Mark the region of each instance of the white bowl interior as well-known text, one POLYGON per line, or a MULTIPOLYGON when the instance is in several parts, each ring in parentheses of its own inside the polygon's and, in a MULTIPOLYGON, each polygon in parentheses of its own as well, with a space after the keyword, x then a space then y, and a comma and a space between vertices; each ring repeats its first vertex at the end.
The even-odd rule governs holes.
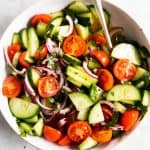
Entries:
MULTIPOLYGON (((69 2, 70 4, 70 0, 55 0, 55 2, 51 0, 41 0, 39 3, 31 7, 25 11, 14 20, 7 29, 2 37, 0 45, 0 50, 3 51, 3 48, 10 44, 12 34, 15 32, 19 31, 21 28, 25 27, 27 22, 32 15, 39 13, 46 13, 55 11, 64 8, 69 2)), ((125 35, 129 36, 128 37, 137 41, 143 45, 150 49, 149 43, 148 42, 141 28, 124 12, 115 6, 111 4, 108 2, 104 2, 104 7, 110 12, 111 16, 111 21, 113 25, 121 26, 123 27, 125 31, 125 35)), ((0 98, 1 96, 0 105, 1 111, 4 117, 8 123, 13 129, 18 135, 19 133, 15 118, 11 115, 10 110, 9 112, 8 102, 6 98, 2 96, 2 92, 0 92, 0 98)), ((69 149, 66 147, 61 147, 55 144, 48 142, 42 138, 27 136, 27 137, 23 139, 27 140, 30 143, 37 147, 41 149, 51 150, 53 149, 58 150, 62 150, 69 149)), ((3 56, 1 52, 0 59, 0 65, 1 63, 0 71, 1 73, 0 84, 1 90, 2 88, 2 83, 6 75, 5 68, 5 62, 3 56)), ((108 145, 101 148, 106 150, 118 145, 118 144, 122 143, 122 139, 116 139, 118 140, 113 141, 108 145)), ((145 119, 141 122, 143 122, 148 119, 148 115, 146 115, 145 119)), ((124 140, 127 138, 125 137, 123 139, 124 140)), ((138 126, 137 129, 139 128, 138 126)), ((95 148, 98 149, 100 148, 95 148)))

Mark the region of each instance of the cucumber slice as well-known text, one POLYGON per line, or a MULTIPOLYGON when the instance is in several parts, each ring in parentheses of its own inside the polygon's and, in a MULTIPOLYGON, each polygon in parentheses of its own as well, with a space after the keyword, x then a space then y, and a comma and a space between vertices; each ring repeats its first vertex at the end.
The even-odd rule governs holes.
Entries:
POLYGON ((90 124, 93 124, 98 123, 104 121, 104 117, 100 103, 98 103, 94 105, 90 111, 88 119, 90 124))
POLYGON ((81 87, 82 85, 82 84, 73 78, 71 77, 67 77, 67 80, 78 87, 81 87))
POLYGON ((76 24, 75 27, 78 34, 85 40, 88 38, 91 33, 90 34, 89 27, 87 26, 83 26, 79 24, 76 24))
POLYGON ((78 20, 79 24, 83 25, 84 26, 91 26, 93 23, 94 22, 93 17, 91 12, 87 12, 77 15, 78 20))
POLYGON ((19 59, 19 57, 21 54, 21 52, 16 52, 13 58, 12 62, 13 66, 15 66, 16 67, 18 63, 19 59))
POLYGON ((150 53, 146 47, 141 47, 139 51, 140 53, 141 58, 146 59, 150 57, 150 53))
POLYGON ((29 96, 23 95, 22 97, 21 95, 21 99, 25 101, 32 102, 31 98, 29 96))
POLYGON ((50 22, 51 25, 56 26, 60 26, 62 23, 64 19, 64 17, 60 16, 59 16, 55 18, 50 22))
POLYGON ((72 67, 73 66, 68 66, 66 72, 66 74, 70 77, 74 78, 75 80, 79 82, 84 86, 88 88, 93 84, 96 84, 97 83, 97 79, 94 78, 90 76, 85 72, 84 71, 82 67, 78 66, 72 67))
POLYGON ((96 141, 91 137, 87 137, 78 147, 79 150, 88 150, 93 147, 97 145, 98 144, 97 141, 96 141))
POLYGON ((40 118, 37 123, 33 126, 32 130, 36 136, 42 136, 43 129, 44 125, 44 120, 41 118, 40 118))
POLYGON ((36 27, 36 31, 38 36, 40 37, 44 37, 46 34, 47 28, 47 24, 42 22, 39 22, 36 27))
POLYGON ((41 108, 37 105, 27 101, 25 101, 19 98, 12 98, 11 100, 10 98, 9 105, 10 109, 13 115, 17 118, 22 119, 31 118, 39 113, 40 109, 41 108))
POLYGON ((78 120, 87 120, 88 118, 88 116, 89 108, 86 108, 86 109, 79 111, 77 117, 78 120))
POLYGON ((73 12, 77 13, 81 13, 89 11, 88 7, 82 2, 80 1, 75 1, 73 2, 66 8, 72 11, 73 12))
POLYGON ((144 94, 142 100, 142 104, 145 106, 149 106, 150 104, 150 91, 148 90, 144 90, 144 94))
POLYGON ((88 68, 90 69, 94 69, 102 67, 101 66, 99 62, 93 58, 90 58, 88 61, 88 68))
MULTIPOLYGON (((92 29, 94 32, 97 31, 97 30, 102 28, 100 19, 99 18, 97 11, 94 5, 90 5, 89 8, 93 16, 93 20, 94 20, 92 27, 92 29)), ((109 28, 110 25, 110 16, 109 12, 105 9, 103 9, 103 11, 106 23, 109 28)))
POLYGON ((29 55, 32 57, 34 57, 39 48, 39 43, 40 45, 38 37, 34 28, 32 27, 31 26, 28 30, 28 47, 29 55))
POLYGON ((21 135, 27 135, 25 134, 33 135, 32 130, 32 129, 31 125, 28 124, 24 122, 20 122, 19 124, 20 132, 21 130, 21 135))
POLYGON ((53 28, 51 30, 50 34, 50 38, 52 38, 54 40, 59 40, 59 39, 58 36, 59 38, 59 33, 60 27, 58 26, 55 27, 54 25, 53 28))
POLYGON ((93 104, 92 100, 88 97, 89 96, 85 94, 80 92, 72 92, 74 93, 70 93, 69 96, 70 99, 78 111, 80 111, 88 108, 93 105, 93 104))
POLYGON ((92 102, 96 102, 100 100, 103 93, 103 90, 97 86, 98 85, 93 84, 90 89, 90 98, 94 101, 92 102))
POLYGON ((130 62, 136 65, 141 65, 141 59, 139 54, 138 51, 134 45, 127 43, 122 43, 117 45, 113 48, 113 50, 111 56, 117 59, 126 59, 130 60, 130 62))
POLYGON ((121 112, 119 113, 124 113, 127 109, 124 105, 118 102, 115 102, 114 105, 117 111, 121 112))
POLYGON ((30 82, 33 87, 37 87, 38 82, 40 78, 40 74, 36 69, 32 68, 31 67, 28 71, 28 75, 30 82))
POLYGON ((21 42, 24 48, 27 49, 28 47, 28 38, 27 29, 25 28, 20 31, 21 42))
POLYGON ((66 61, 70 64, 73 65, 80 65, 81 63, 81 61, 77 58, 67 54, 64 54, 63 57, 65 60, 66 61))
POLYGON ((38 120, 38 115, 34 116, 33 117, 28 119, 24 119, 25 122, 33 124, 37 122, 38 120))
POLYGON ((34 59, 30 56, 29 51, 26 52, 25 61, 27 61, 28 63, 32 63, 30 64, 34 63, 34 59))
POLYGON ((120 101, 124 102, 124 100, 129 101, 127 100, 132 101, 140 101, 141 99, 141 95, 139 89, 138 90, 135 86, 131 85, 127 85, 123 84, 125 85, 116 85, 108 92, 107 96, 107 100, 114 101, 120 101))
POLYGON ((119 101, 125 104, 135 105, 136 101, 130 100, 121 100, 119 101))
POLYGON ((138 67, 137 70, 135 77, 134 76, 133 81, 137 80, 143 77, 146 71, 146 70, 140 67, 138 67))
POLYGON ((19 43, 20 44, 21 43, 20 36, 18 33, 14 33, 12 37, 12 42, 10 43, 15 44, 19 43))
POLYGON ((54 12, 49 15, 53 18, 53 19, 57 17, 63 17, 64 15, 63 11, 56 11, 58 12, 54 12))

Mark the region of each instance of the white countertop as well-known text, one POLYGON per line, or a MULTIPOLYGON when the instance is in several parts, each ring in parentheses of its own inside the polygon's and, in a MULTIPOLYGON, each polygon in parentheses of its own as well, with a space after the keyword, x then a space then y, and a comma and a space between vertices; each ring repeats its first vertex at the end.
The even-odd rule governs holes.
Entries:
MULTIPOLYGON (((137 23, 140 23, 145 32, 149 38, 150 40, 150 20, 149 22, 150 11, 149 6, 150 2, 147 0, 132 0, 108 0, 116 4, 117 4, 122 8, 125 10, 128 10, 128 12, 132 17, 136 18, 137 23)), ((1 38, 2 34, 9 24, 14 18, 15 17, 32 4, 36 3, 38 1, 32 0, 3 0, 3 1, 0 6, 0 36, 1 38)), ((0 150, 25 150, 36 150, 38 149, 34 147, 27 143, 17 135, 15 133, 9 126, 0 114, 0 150)), ((150 141, 149 143, 150 135, 150 123, 145 125, 145 129, 136 137, 134 141, 128 142, 124 142, 122 146, 117 149, 118 150, 136 149, 137 150, 149 150, 150 148, 150 141), (148 131, 148 127, 149 125, 149 129, 148 131)))

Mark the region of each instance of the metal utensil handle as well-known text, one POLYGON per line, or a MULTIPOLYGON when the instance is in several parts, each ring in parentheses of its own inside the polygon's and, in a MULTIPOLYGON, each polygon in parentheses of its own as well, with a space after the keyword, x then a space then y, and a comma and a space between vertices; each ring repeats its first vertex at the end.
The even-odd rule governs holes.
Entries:
POLYGON ((102 4, 102 0, 95 0, 96 2, 96 8, 99 15, 99 17, 101 21, 102 28, 103 30, 107 41, 108 47, 111 51, 112 47, 112 44, 110 36, 108 30, 104 15, 103 10, 102 4))

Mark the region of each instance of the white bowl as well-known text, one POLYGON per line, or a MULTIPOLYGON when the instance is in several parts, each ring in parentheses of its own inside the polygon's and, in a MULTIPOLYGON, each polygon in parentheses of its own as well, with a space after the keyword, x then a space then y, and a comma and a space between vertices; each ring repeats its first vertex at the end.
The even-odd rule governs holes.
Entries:
MULTIPOLYGON (((48 0, 43 0, 31 7, 25 11, 14 20, 9 26, 3 35, 1 41, 0 46, 0 50, 2 51, 3 47, 5 47, 9 45, 11 41, 11 39, 13 32, 17 32, 18 31, 22 28, 26 26, 27 22, 34 14, 41 13, 46 13, 55 11, 63 8, 72 1, 70 0, 54 0, 56 1, 48 0)), ((104 2, 104 7, 110 12, 111 16, 111 21, 113 25, 121 26, 124 28, 126 36, 137 41, 143 45, 150 49, 150 46, 148 41, 142 30, 138 24, 124 12, 116 6, 108 2, 104 2)), ((135 130, 131 132, 131 134, 124 136, 120 139, 113 141, 108 145, 101 148, 102 149, 111 149, 115 147, 115 148, 126 140, 134 140, 134 139, 140 130, 140 129, 144 128, 144 124, 150 119, 149 111, 147 114, 135 130)), ((8 106, 8 102, 6 97, 2 96, 2 92, 0 92, 0 96, 1 98, 0 102, 0 106, 2 114, 8 123, 18 135, 19 131, 16 122, 15 118, 12 115, 10 111, 8 106)), ((54 149, 55 150, 64 150, 69 148, 67 147, 61 147, 53 143, 51 143, 47 141, 42 138, 32 136, 28 136, 24 138, 24 139, 35 146, 41 149, 50 150, 54 149)), ((5 67, 5 63, 3 55, 1 53, 0 58, 0 63, 1 65, 0 70, 1 74, 0 81, 0 86, 2 90, 2 83, 6 76, 5 67)), ((99 149, 98 147, 95 149, 99 149)), ((90 0, 87 1, 90 2, 90 0)))

